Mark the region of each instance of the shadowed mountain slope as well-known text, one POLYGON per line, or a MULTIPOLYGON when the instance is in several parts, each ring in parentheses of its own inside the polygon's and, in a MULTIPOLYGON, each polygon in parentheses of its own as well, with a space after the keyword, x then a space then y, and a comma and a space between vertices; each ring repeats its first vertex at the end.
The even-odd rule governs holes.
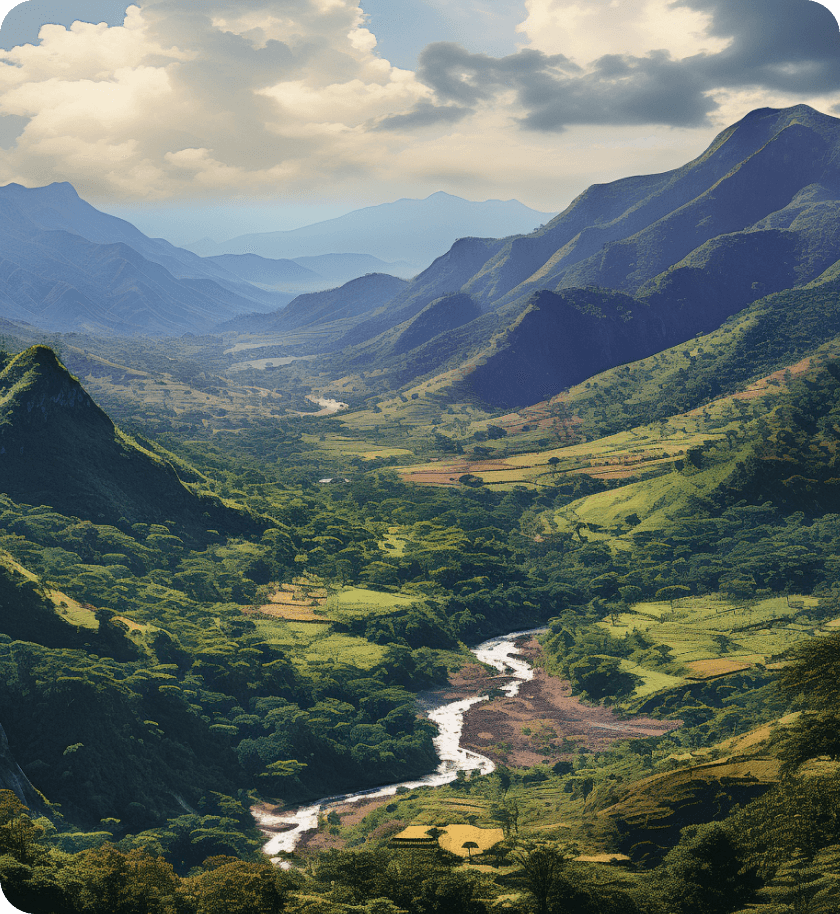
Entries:
POLYGON ((188 535, 191 530, 204 530, 217 524, 245 526, 248 519, 214 499, 198 496, 182 483, 172 463, 143 448, 119 430, 46 346, 36 346, 12 358, 0 373, 0 490, 19 502, 34 505, 49 505, 64 514, 111 524, 123 518, 130 523, 176 521, 188 535))
POLYGON ((255 314, 245 315, 223 325, 219 329, 226 331, 257 333, 291 332, 315 325, 324 330, 336 322, 343 323, 344 329, 391 301, 408 285, 407 281, 385 274, 370 274, 350 281, 335 289, 299 295, 284 309, 268 314, 255 314))
MULTIPOLYGON (((786 110, 757 110, 719 135, 703 155, 679 169, 664 174, 632 178, 589 188, 560 215, 532 235, 501 239, 462 239, 411 283, 398 297, 348 333, 341 342, 353 347, 348 360, 353 366, 376 354, 402 383, 411 380, 393 334, 411 341, 411 325, 434 301, 456 292, 468 296, 477 311, 472 322, 458 325, 457 338, 470 389, 490 405, 519 406, 536 401, 595 373, 705 333, 767 294, 803 287, 833 268, 840 244, 840 121, 799 105, 786 110), (633 297, 623 324, 603 310, 608 289, 633 297), (478 315, 498 315, 491 322, 478 315)), ((458 355, 439 335, 435 344, 451 368, 457 365, 458 355)), ((440 368, 440 359, 412 359, 422 373, 440 368)))

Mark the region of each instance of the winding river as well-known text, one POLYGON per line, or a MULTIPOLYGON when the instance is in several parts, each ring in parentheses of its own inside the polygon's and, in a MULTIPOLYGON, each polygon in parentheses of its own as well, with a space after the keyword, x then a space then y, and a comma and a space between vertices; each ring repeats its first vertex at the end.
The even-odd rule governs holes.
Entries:
MULTIPOLYGON (((487 696, 479 696, 450 702, 428 710, 428 718, 438 726, 439 732, 434 743, 440 762, 434 772, 419 779, 361 791, 354 793, 323 798, 313 804, 275 814, 256 808, 252 810, 258 826, 272 836, 264 847, 264 852, 271 857, 294 850, 304 833, 317 829, 319 813, 330 806, 395 795, 399 787, 408 789, 439 786, 455 780, 459 771, 478 771, 482 774, 490 774, 496 767, 491 760, 477 753, 464 749, 460 745, 465 713, 471 706, 487 700, 487 696)), ((516 632, 491 639, 471 649, 478 660, 495 668, 502 674, 513 678, 500 689, 509 696, 516 696, 522 683, 529 681, 535 676, 530 665, 521 655, 515 643, 520 638, 543 629, 516 632)))

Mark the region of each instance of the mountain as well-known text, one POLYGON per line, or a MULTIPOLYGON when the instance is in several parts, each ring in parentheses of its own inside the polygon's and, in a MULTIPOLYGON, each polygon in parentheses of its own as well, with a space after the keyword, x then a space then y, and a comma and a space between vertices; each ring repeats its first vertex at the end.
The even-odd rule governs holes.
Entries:
POLYGON ((555 219, 531 234, 501 239, 462 238, 418 276, 398 296, 346 333, 347 365, 361 366, 375 354, 402 384, 412 379, 403 353, 393 347, 394 331, 411 336, 410 326, 434 301, 456 293, 467 296, 481 316, 426 341, 412 354, 412 370, 421 374, 462 364, 467 389, 493 405, 526 405, 581 379, 581 371, 594 373, 706 332, 768 294, 801 288, 828 275, 837 259, 840 236, 840 121, 802 105, 787 109, 760 109, 721 133, 701 156, 679 169, 663 174, 630 178, 589 188, 555 219), (625 315, 616 321, 609 293, 622 293, 625 315))
POLYGON ((177 521, 182 530, 207 529, 209 518, 225 523, 235 522, 235 512, 213 499, 200 497, 183 485, 172 463, 135 442, 116 427, 47 346, 35 346, 10 359, 0 372, 0 490, 18 502, 34 505, 48 505, 69 516, 76 516, 99 523, 163 523, 177 521))
POLYGON ((289 259, 269 259, 253 254, 227 254, 204 258, 207 263, 215 263, 227 271, 250 283, 258 283, 266 285, 297 285, 322 282, 323 278, 316 272, 289 259))
POLYGON ((325 280, 334 284, 342 284, 369 273, 385 273, 402 278, 410 278, 418 272, 417 268, 407 261, 386 261, 369 254, 339 253, 296 257, 293 262, 316 273, 325 280))
POLYGON ((10 204, 34 226, 42 231, 61 231, 76 235, 98 245, 126 244, 148 260, 165 268, 177 279, 192 280, 210 280, 239 295, 250 296, 263 303, 276 305, 272 298, 244 284, 238 274, 182 248, 176 247, 166 240, 149 238, 129 222, 102 212, 81 199, 70 183, 62 182, 42 187, 26 188, 14 183, 0 189, 0 199, 10 204))
POLYGON ((326 347, 328 339, 340 336, 354 323, 371 311, 386 305, 408 285, 406 281, 390 275, 374 273, 354 279, 335 289, 299 295, 286 308, 270 314, 254 314, 242 316, 220 326, 218 330, 248 333, 289 333, 317 325, 322 347, 326 347))
POLYGON ((276 308, 290 299, 258 288, 218 266, 160 240, 149 239, 128 223, 101 213, 81 200, 69 184, 56 184, 30 190, 13 184, 0 189, 0 312, 5 319, 29 322, 44 329, 109 334, 179 335, 185 332, 200 332, 239 313, 276 308))
POLYGON ((406 261, 416 268, 424 266, 445 252, 458 238, 474 235, 505 236, 529 231, 553 215, 531 209, 515 200, 473 202, 440 191, 423 200, 407 199, 361 209, 337 218, 289 231, 243 235, 212 247, 204 243, 191 248, 202 255, 253 253, 272 258, 288 258, 350 252, 371 254, 386 261, 406 261))

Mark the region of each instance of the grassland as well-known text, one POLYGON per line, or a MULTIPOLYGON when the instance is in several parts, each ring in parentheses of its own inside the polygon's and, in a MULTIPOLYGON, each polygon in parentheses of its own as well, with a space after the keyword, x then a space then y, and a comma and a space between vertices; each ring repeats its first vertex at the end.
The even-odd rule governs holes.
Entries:
POLYGON ((255 623, 258 630, 267 643, 287 651, 294 662, 300 664, 335 663, 348 663, 363 669, 370 669, 380 661, 384 654, 384 649, 361 638, 332 632, 327 628, 303 622, 290 622, 280 619, 256 619, 255 623))
POLYGON ((824 621, 810 615, 819 603, 816 598, 804 596, 781 596, 758 600, 734 601, 718 594, 666 602, 634 604, 628 611, 601 621, 597 624, 618 639, 635 631, 643 632, 654 644, 667 648, 677 667, 674 675, 625 661, 622 668, 642 678, 633 696, 637 698, 688 681, 710 680, 758 665, 766 666, 777 662, 794 645, 806 639, 820 636, 828 630, 824 621))
POLYGON ((304 434, 302 438, 306 445, 321 452, 330 457, 350 459, 357 457, 367 461, 379 459, 398 458, 404 458, 413 456, 412 451, 406 448, 396 447, 381 447, 373 446, 369 440, 333 434, 324 434, 320 435, 304 434))
POLYGON ((280 585, 272 595, 270 601, 257 607, 244 608, 243 612, 253 617, 258 630, 268 643, 283 648, 296 661, 304 663, 351 663, 363 669, 370 669, 382 660, 385 649, 362 638, 336 632, 332 628, 333 623, 390 615, 406 609, 418 598, 411 595, 377 591, 350 586, 328 591, 316 582, 298 582, 280 585))

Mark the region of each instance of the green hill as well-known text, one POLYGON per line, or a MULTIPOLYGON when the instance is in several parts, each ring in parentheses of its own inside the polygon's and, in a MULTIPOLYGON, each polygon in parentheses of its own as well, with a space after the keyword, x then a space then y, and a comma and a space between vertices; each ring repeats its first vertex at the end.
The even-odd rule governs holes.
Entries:
POLYGON ((244 525, 246 519, 214 499, 200 497, 184 485, 172 463, 146 449, 119 430, 57 358, 54 352, 45 346, 35 346, 10 359, 0 373, 0 490, 21 503, 50 506, 65 514, 107 523, 120 521, 148 523, 174 519, 188 531, 216 526, 244 525))

